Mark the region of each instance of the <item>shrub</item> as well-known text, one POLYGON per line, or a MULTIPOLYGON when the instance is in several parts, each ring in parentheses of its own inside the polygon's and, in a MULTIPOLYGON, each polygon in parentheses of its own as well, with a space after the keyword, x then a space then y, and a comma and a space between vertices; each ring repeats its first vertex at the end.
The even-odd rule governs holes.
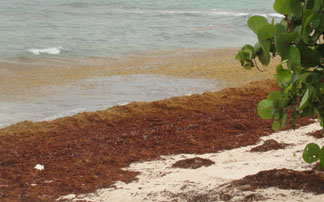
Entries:
MULTIPOLYGON (((276 0, 274 4, 274 10, 285 17, 278 23, 273 22, 268 22, 266 18, 261 16, 252 16, 248 21, 248 26, 257 36, 258 41, 254 46, 250 45, 243 46, 236 56, 236 59, 240 61, 241 65, 246 69, 258 68, 256 57, 261 64, 267 66, 270 62, 271 57, 278 55, 281 57, 281 63, 277 65, 275 77, 280 88, 280 91, 270 93, 267 98, 259 102, 257 109, 259 116, 263 119, 268 119, 273 118, 272 128, 276 131, 281 129, 286 125, 288 117, 292 118, 293 129, 298 118, 305 117, 317 117, 322 127, 324 127, 324 48, 323 40, 324 27, 324 0, 276 0)), ((305 147, 303 154, 303 159, 309 164, 320 160, 320 169, 324 168, 324 145, 321 149, 317 144, 311 143, 305 147)))

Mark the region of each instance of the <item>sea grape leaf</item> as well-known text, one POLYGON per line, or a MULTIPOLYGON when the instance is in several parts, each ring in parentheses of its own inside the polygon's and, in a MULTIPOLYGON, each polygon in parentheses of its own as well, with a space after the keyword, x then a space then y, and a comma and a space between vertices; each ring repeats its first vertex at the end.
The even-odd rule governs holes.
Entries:
POLYGON ((252 66, 252 62, 247 60, 244 60, 243 65, 243 67, 247 70, 251 70, 253 65, 252 66))
POLYGON ((314 15, 313 19, 311 23, 312 23, 312 27, 318 30, 322 30, 323 26, 322 22, 321 21, 321 16, 319 15, 314 15))
POLYGON ((319 158, 320 150, 321 150, 319 146, 317 144, 313 143, 309 143, 305 148, 303 152, 303 155, 302 155, 305 162, 310 164, 317 161, 319 158))
POLYGON ((307 0, 306 3, 306 9, 312 9, 314 6, 315 0, 307 0))
POLYGON ((310 48, 305 46, 299 48, 301 57, 301 65, 304 67, 314 67, 320 64, 321 62, 321 53, 316 50, 310 48))
POLYGON ((287 31, 286 32, 286 27, 280 23, 278 23, 275 25, 276 31, 275 36, 274 37, 276 41, 279 37, 281 33, 286 33, 287 31))
POLYGON ((304 95, 300 104, 299 109, 300 110, 304 108, 308 105, 309 101, 310 98, 313 92, 313 88, 307 88, 307 89, 304 95))
POLYGON ((317 12, 321 9, 322 6, 323 8, 324 1, 322 0, 315 0, 313 8, 314 11, 317 12))
POLYGON ((276 0, 274 4, 274 10, 281 14, 285 15, 289 13, 291 11, 290 8, 290 1, 288 0, 276 0))
POLYGON ((324 59, 324 44, 320 44, 322 45, 319 45, 316 49, 321 55, 324 59))
POLYGON ((301 58, 299 50, 295 45, 291 45, 289 49, 288 58, 287 64, 289 68, 300 67, 301 65, 301 58))
POLYGON ((284 128, 287 122, 288 116, 288 115, 289 114, 285 113, 282 118, 281 121, 281 128, 284 128))
POLYGON ((279 99, 279 107, 282 108, 286 107, 287 106, 289 102, 289 98, 285 97, 283 97, 279 99))
POLYGON ((246 44, 248 45, 245 45, 242 49, 243 52, 246 53, 247 57, 247 59, 252 60, 254 55, 254 50, 253 46, 246 44))
MULTIPOLYGON (((257 55, 261 63, 266 66, 270 63, 270 57, 269 50, 267 51, 266 52, 262 46, 260 50, 257 54, 257 55)), ((269 45, 270 47, 270 44, 269 45)))
POLYGON ((300 75, 300 81, 307 85, 311 85, 312 80, 313 78, 313 74, 310 72, 306 72, 300 75))
POLYGON ((275 26, 270 24, 267 24, 263 26, 258 29, 257 34, 259 40, 265 40, 271 38, 275 35, 276 30, 275 26))
POLYGON ((284 69, 282 65, 283 64, 279 64, 277 67, 276 71, 277 75, 277 76, 281 82, 287 83, 290 82, 290 81, 292 77, 291 71, 287 69, 284 69))
POLYGON ((236 54, 235 59, 235 60, 239 60, 238 61, 242 60, 242 52, 240 51, 236 54))
POLYGON ((322 166, 323 168, 324 164, 324 146, 322 146, 322 147, 319 154, 319 159, 320 163, 322 166))
POLYGON ((240 61, 241 64, 245 69, 250 70, 254 66, 252 60, 255 57, 255 53, 254 48, 250 45, 245 45, 245 46, 241 48, 241 49, 235 57, 235 59, 240 61))
POLYGON ((273 92, 272 92, 268 95, 266 99, 272 101, 273 103, 278 102, 278 100, 282 97, 280 92, 279 91, 275 91, 273 92))
POLYGON ((303 15, 302 22, 302 29, 303 39, 304 43, 308 43, 309 39, 309 35, 312 31, 308 25, 310 24, 312 20, 314 15, 313 11, 308 9, 308 10, 305 11, 303 15))
POLYGON ((281 129, 281 125, 280 125, 279 121, 277 121, 275 120, 272 125, 272 129, 275 131, 279 131, 281 129))
POLYGON ((277 42, 276 40, 276 45, 277 51, 282 58, 282 60, 284 60, 288 59, 288 52, 290 47, 290 43, 294 41, 298 36, 298 33, 294 32, 290 32, 292 33, 281 33, 279 36, 277 42))
POLYGON ((248 27, 256 33, 254 34, 257 34, 259 30, 259 29, 268 24, 270 23, 268 23, 266 18, 262 16, 253 16, 248 19, 248 27))
POLYGON ((294 32, 298 33, 298 36, 296 40, 295 39, 296 43, 298 43, 303 40, 302 32, 301 31, 302 27, 303 26, 299 25, 297 27, 296 25, 294 32))
POLYGON ((269 53, 270 51, 270 41, 269 40, 265 40, 259 39, 259 42, 262 48, 264 49, 265 53, 269 53))
POLYGON ((297 17, 301 17, 302 15, 303 10, 302 3, 298 0, 289 0, 289 4, 291 12, 297 17))
POLYGON ((257 110, 258 115, 263 119, 268 119, 272 118, 272 113, 273 115, 274 109, 273 102, 269 100, 265 99, 263 100, 258 103, 257 110))

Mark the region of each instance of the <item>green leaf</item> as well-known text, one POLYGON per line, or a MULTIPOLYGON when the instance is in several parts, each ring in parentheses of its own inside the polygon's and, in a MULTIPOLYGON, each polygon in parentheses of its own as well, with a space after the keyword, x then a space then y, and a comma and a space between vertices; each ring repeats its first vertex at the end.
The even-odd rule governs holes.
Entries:
POLYGON ((297 113, 295 110, 292 114, 292 128, 295 129, 295 124, 297 120, 297 113))
POLYGON ((289 4, 291 12, 297 17, 298 17, 302 16, 303 10, 302 3, 298 0, 289 0, 289 4))
POLYGON ((315 0, 307 0, 305 4, 306 4, 306 9, 312 9, 314 6, 315 0))
POLYGON ((275 26, 270 24, 267 24, 263 26, 258 29, 257 34, 259 40, 265 40, 271 38, 275 35, 276 31, 276 30, 275 26))
POLYGON ((289 68, 293 68, 300 67, 301 65, 301 58, 299 49, 294 45, 291 45, 289 49, 288 55, 288 59, 287 64, 289 68))
POLYGON ((248 19, 248 27, 252 30, 257 34, 260 28, 268 24, 270 23, 268 23, 266 18, 262 16, 253 16, 248 19))
POLYGON ((279 131, 281 128, 281 126, 279 122, 278 121, 274 121, 272 125, 272 129, 275 131, 279 131))
POLYGON ((266 99, 273 102, 273 103, 278 102, 281 97, 282 97, 280 92, 279 91, 275 91, 273 92, 272 92, 268 95, 266 99))
POLYGON ((288 98, 283 97, 279 99, 279 106, 280 108, 284 108, 287 107, 287 106, 289 102, 289 98, 288 98))
POLYGON ((247 70, 251 70, 252 68, 252 62, 248 60, 244 60, 243 65, 243 67, 247 70))
POLYGON ((279 64, 276 69, 277 77, 281 82, 286 83, 290 82, 292 77, 292 75, 290 71, 291 70, 287 70, 283 69, 283 68, 282 64, 279 64))
POLYGON ((324 1, 322 0, 315 0, 313 8, 314 11, 317 12, 321 9, 322 6, 323 8, 324 1))
POLYGON ((313 18, 314 14, 312 10, 306 10, 304 13, 302 20, 302 28, 301 30, 302 32, 304 44, 305 43, 307 44, 309 40, 309 35, 312 31, 312 29, 309 29, 311 28, 307 26, 311 23, 311 22, 313 18))
POLYGON ((264 52, 269 54, 270 50, 270 41, 268 40, 262 40, 258 38, 260 44, 264 51, 264 52))
POLYGON ((284 128, 287 122, 288 116, 288 115, 289 114, 285 113, 282 118, 281 121, 281 128, 284 128))
POLYGON ((274 109, 273 102, 269 100, 265 99, 263 100, 258 103, 257 110, 258 115, 263 119, 268 119, 272 118, 272 113, 273 115, 274 109))
POLYGON ((261 63, 266 66, 270 63, 270 57, 269 50, 267 51, 265 51, 263 47, 262 47, 258 53, 257 54, 258 57, 261 63))
POLYGON ((285 15, 289 13, 291 11, 290 8, 290 4, 289 0, 276 0, 274 4, 274 10, 281 14, 285 15))
POLYGON ((321 150, 319 146, 317 144, 313 143, 309 143, 305 148, 303 152, 303 155, 302 155, 305 162, 310 164, 317 161, 319 158, 320 150, 321 150))
POLYGON ((304 67, 314 67, 320 64, 321 62, 321 53, 316 50, 310 48, 305 46, 299 48, 301 57, 301 65, 304 67))
POLYGON ((298 33, 294 32, 290 33, 284 33, 280 34, 277 41, 276 42, 276 46, 278 54, 282 57, 282 60, 284 60, 288 59, 288 54, 290 47, 291 42, 292 42, 298 37, 298 33))
POLYGON ((241 49, 243 53, 245 53, 247 57, 246 59, 252 60, 254 56, 255 52, 254 54, 254 50, 253 46, 252 46, 248 44, 246 45, 241 49))
POLYGON ((309 100, 312 94, 313 90, 313 88, 308 88, 305 93, 300 104, 299 109, 300 110, 301 110, 307 106, 309 102, 309 100))
POLYGON ((314 75, 310 72, 306 72, 300 75, 300 81, 305 84, 307 85, 311 85, 311 83, 313 79, 314 75))
POLYGON ((300 25, 296 26, 294 32, 298 33, 298 36, 296 40, 295 39, 296 43, 296 44, 303 40, 302 31, 301 32, 302 27, 303 26, 300 25))
POLYGON ((242 59, 242 55, 240 50, 236 55, 235 57, 235 61, 236 60, 240 61, 242 59))
POLYGON ((320 164, 324 166, 324 146, 322 146, 322 147, 319 154, 319 158, 320 164))
POLYGON ((322 146, 322 147, 319 154, 319 158, 320 164, 324 166, 324 146, 322 146))
POLYGON ((324 59, 324 44, 319 45, 317 48, 316 46, 316 51, 318 51, 324 59))
POLYGON ((275 36, 274 37, 276 41, 277 41, 281 33, 287 33, 286 27, 280 23, 278 23, 275 25, 276 31, 275 36))

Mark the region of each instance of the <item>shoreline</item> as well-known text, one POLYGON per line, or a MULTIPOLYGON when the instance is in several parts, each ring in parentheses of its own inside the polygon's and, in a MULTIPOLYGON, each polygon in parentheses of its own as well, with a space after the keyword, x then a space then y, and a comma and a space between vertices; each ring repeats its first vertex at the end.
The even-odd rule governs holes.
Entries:
POLYGON ((37 121, 51 120, 63 116, 70 116, 82 111, 97 111, 117 104, 135 101, 153 101, 175 96, 199 93, 206 91, 214 91, 231 87, 240 86, 255 80, 272 79, 275 69, 272 63, 265 72, 260 72, 255 69, 250 71, 244 70, 234 58, 237 51, 237 48, 223 48, 221 49, 184 49, 169 51, 158 51, 135 53, 116 58, 94 58, 77 61, 66 59, 20 59, 12 63, 10 67, 3 67, 3 63, 0 63, 0 77, 6 78, 0 84, 0 100, 3 114, 0 120, 2 128, 22 120, 37 121), (19 67, 20 63, 28 66, 19 67))
POLYGON ((267 67, 265 72, 260 72, 255 68, 249 71, 244 70, 240 65, 239 62, 234 60, 238 48, 223 48, 221 49, 203 49, 162 51, 128 55, 124 56, 119 59, 99 58, 95 58, 83 61, 69 61, 55 62, 51 65, 51 61, 37 59, 34 61, 27 61, 28 67, 21 68, 19 63, 7 69, 6 64, 0 63, 0 77, 6 78, 6 82, 1 83, 0 95, 2 100, 23 100, 46 95, 41 88, 59 85, 75 85, 87 79, 99 77, 107 77, 119 75, 149 74, 154 75, 160 75, 184 78, 188 78, 215 79, 221 83, 226 83, 225 87, 235 87, 257 80, 272 79, 275 72, 275 65, 277 59, 267 67))
MULTIPOLYGON (((132 182, 139 173, 122 170, 132 163, 156 159, 163 155, 190 153, 202 154, 232 149, 257 143, 261 136, 272 134, 271 121, 261 120, 256 114, 256 104, 270 92, 279 89, 273 80, 256 81, 238 88, 228 88, 215 93, 209 92, 198 95, 177 97, 148 103, 133 102, 124 106, 118 106, 96 112, 87 112, 68 117, 61 118, 53 121, 33 123, 28 121, 16 124, 0 130, 0 157, 1 161, 0 172, 2 176, 0 184, 5 187, 2 192, 4 201, 37 201, 52 201, 58 197, 72 193, 88 193, 100 188, 106 188, 111 186, 117 181, 132 182), (39 171, 34 168, 38 164, 43 165, 45 170, 39 171)), ((302 119, 298 126, 308 125, 312 120, 302 119)))

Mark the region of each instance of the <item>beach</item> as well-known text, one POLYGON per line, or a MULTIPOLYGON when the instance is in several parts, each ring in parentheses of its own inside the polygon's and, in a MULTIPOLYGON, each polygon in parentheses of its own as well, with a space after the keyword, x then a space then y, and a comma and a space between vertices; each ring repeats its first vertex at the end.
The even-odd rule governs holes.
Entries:
POLYGON ((234 61, 237 48, 228 48, 226 49, 187 49, 171 51, 161 51, 127 55, 120 58, 98 58, 79 60, 45 59, 25 59, 21 61, 12 60, 0 63, 2 79, 0 91, 1 112, 0 121, 0 126, 4 127, 24 120, 35 121, 51 120, 85 111, 98 111, 119 104, 124 104, 133 101, 152 101, 171 97, 219 90, 228 87, 233 87, 256 80, 273 78, 275 61, 270 67, 263 68, 267 71, 261 73, 256 69, 249 71, 243 71, 239 63, 234 61))
POLYGON ((255 44, 257 39, 253 31, 248 28, 247 21, 251 16, 258 15, 273 23, 280 22, 284 16, 273 11, 274 0, 203 0, 199 1, 189 0, 144 0, 138 1, 92 0, 41 0, 0 1, 0 201, 7 202, 86 202, 168 201, 177 202, 244 201, 321 201, 324 197, 324 174, 318 170, 319 164, 306 164, 302 159, 302 153, 306 143, 313 142, 323 146, 323 131, 314 117, 299 119, 294 130, 290 117, 285 128, 275 133, 272 129, 272 120, 263 120, 257 114, 257 104, 270 93, 280 89, 275 80, 276 68, 280 61, 279 57, 273 57, 268 67, 263 67, 259 61, 255 61, 256 68, 246 71, 234 57, 244 44, 255 44))
MULTIPOLYGON (((270 79, 273 75, 273 65, 267 72, 247 71, 241 69, 233 58, 235 50, 214 50, 211 58, 216 61, 208 68, 199 68, 195 65, 187 67, 195 70, 188 77, 203 77, 207 75, 210 79, 213 75, 218 79, 223 78, 224 89, 219 91, 190 95, 179 96, 152 102, 134 102, 124 105, 118 105, 107 109, 94 112, 85 112, 49 121, 36 122, 26 121, 10 126, 0 130, 1 188, 1 196, 3 201, 52 201, 58 199, 63 200, 64 195, 90 193, 102 188, 119 188, 114 184, 120 182, 129 183, 134 181, 140 172, 125 169, 133 163, 162 159, 169 155, 216 153, 246 146, 258 144, 263 136, 267 136, 273 133, 271 126, 271 119, 266 121, 259 118, 256 113, 257 103, 271 92, 279 89, 274 80, 270 79), (235 77, 234 83, 228 75, 231 71, 235 77)), ((187 70, 184 66, 166 74, 174 76, 184 77, 187 70)), ((157 68, 152 69, 138 70, 141 74, 147 73, 151 74, 164 72, 157 68)), ((297 124, 297 128, 314 122, 314 120, 304 119, 297 124)), ((120 69, 121 74, 128 72, 120 69)))

